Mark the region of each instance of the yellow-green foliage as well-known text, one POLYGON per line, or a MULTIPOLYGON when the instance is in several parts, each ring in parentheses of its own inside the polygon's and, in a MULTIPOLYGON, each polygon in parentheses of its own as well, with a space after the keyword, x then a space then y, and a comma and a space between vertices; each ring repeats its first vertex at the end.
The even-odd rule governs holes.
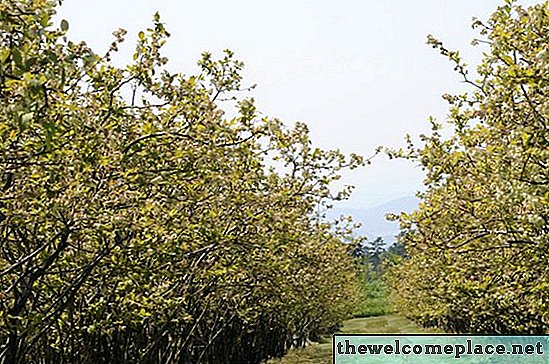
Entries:
POLYGON ((486 24, 478 20, 474 22, 484 39, 477 42, 487 47, 484 60, 478 68, 479 80, 472 82, 458 53, 447 50, 441 43, 430 36, 429 43, 452 61, 464 80, 474 85, 471 94, 444 97, 452 104, 448 123, 454 130, 450 138, 443 137, 439 125, 433 122, 433 135, 424 137, 425 145, 417 149, 410 145, 408 157, 418 161, 427 172, 426 188, 420 208, 410 215, 401 215, 406 251, 410 256, 393 270, 391 279, 397 309, 423 324, 438 326, 450 331, 462 332, 513 333, 540 333, 549 331, 549 122, 549 11, 547 2, 525 9, 508 0, 491 17, 486 24))
POLYGON ((228 120, 215 102, 233 97, 240 86, 242 66, 228 50, 219 61, 206 52, 199 63, 202 72, 193 76, 167 72, 160 49, 169 35, 157 14, 150 29, 140 33, 133 60, 126 68, 115 67, 108 61, 126 33, 122 30, 115 32, 113 43, 107 55, 97 55, 83 43, 74 43, 64 37, 69 25, 63 21, 59 30, 51 27, 55 1, 40 0, 0 0, 0 363, 48 362, 253 363, 285 352, 289 347, 324 334, 352 312, 356 293, 354 266, 341 237, 313 213, 333 197, 328 187, 342 169, 362 165, 361 158, 312 148, 304 123, 288 130, 277 120, 258 117, 251 98, 236 101, 237 116, 228 120))

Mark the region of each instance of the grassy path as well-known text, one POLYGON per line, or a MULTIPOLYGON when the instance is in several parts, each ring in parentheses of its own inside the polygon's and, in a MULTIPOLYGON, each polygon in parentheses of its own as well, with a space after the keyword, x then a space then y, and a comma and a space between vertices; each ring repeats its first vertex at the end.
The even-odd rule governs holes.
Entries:
MULTIPOLYGON (((427 333, 432 331, 420 328, 408 320, 398 315, 391 314, 377 317, 359 318, 349 320, 345 322, 340 332, 343 333, 427 333)), ((268 364, 332 364, 332 337, 329 336, 319 343, 313 344, 305 348, 292 350, 285 356, 281 359, 270 360, 268 364)))

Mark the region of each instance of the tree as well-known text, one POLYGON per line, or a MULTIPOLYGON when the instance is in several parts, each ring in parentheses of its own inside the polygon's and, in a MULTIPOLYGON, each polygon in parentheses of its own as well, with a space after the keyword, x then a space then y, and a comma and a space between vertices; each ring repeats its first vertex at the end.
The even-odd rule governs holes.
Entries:
POLYGON ((396 304, 406 315, 427 326, 438 326, 446 330, 458 332, 513 333, 546 333, 549 329, 548 237, 549 231, 549 106, 548 102, 549 58, 547 39, 549 35, 549 14, 547 1, 525 9, 512 1, 505 1, 485 23, 475 19, 473 24, 484 38, 473 42, 488 46, 484 60, 477 68, 479 79, 472 81, 458 52, 448 50, 440 41, 430 36, 428 42, 453 62, 455 69, 474 90, 458 96, 444 95, 451 107, 447 125, 454 129, 451 137, 444 137, 439 123, 432 121, 433 134, 423 137, 424 147, 409 145, 409 149, 399 153, 420 163, 427 173, 426 186, 419 209, 409 215, 403 213, 400 217, 406 251, 410 256, 391 272, 396 304))
POLYGON ((167 72, 161 50, 169 35, 157 13, 150 29, 140 32, 132 63, 122 69, 111 65, 110 58, 124 38, 125 30, 116 31, 109 51, 101 57, 83 43, 75 43, 65 38, 69 23, 62 21, 59 29, 51 28, 56 2, 46 0, 0 1, 0 172, 2 193, 0 201, 0 363, 47 362, 160 362, 164 363, 193 362, 253 363, 284 353, 288 348, 329 331, 350 313, 356 296, 355 271, 342 236, 333 232, 332 224, 318 218, 314 212, 333 199, 346 197, 348 190, 336 196, 328 187, 342 169, 363 165, 362 157, 312 148, 304 123, 289 129, 276 119, 259 118, 252 99, 237 99, 237 117, 228 120, 216 103, 242 89, 240 72, 243 66, 228 50, 220 60, 205 52, 199 62, 201 73, 191 76, 167 72), (283 169, 274 171, 271 158, 281 162, 283 169))
POLYGON ((371 264, 375 272, 380 273, 381 269, 382 258, 386 252, 385 245, 386 245, 382 237, 378 237, 371 243, 366 246, 368 254, 370 264, 371 264))

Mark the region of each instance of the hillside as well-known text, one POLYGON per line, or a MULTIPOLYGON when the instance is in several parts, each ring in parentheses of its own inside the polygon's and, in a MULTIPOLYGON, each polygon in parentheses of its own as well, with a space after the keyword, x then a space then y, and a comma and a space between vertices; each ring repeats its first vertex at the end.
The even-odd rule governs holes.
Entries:
POLYGON ((385 216, 389 213, 411 212, 418 206, 419 198, 412 196, 405 196, 400 198, 394 199, 370 208, 350 208, 336 207, 328 213, 328 218, 336 218, 342 215, 351 215, 354 221, 362 224, 361 228, 356 233, 367 236, 371 241, 380 235, 389 245, 395 241, 395 237, 399 231, 398 223, 386 220, 385 216))

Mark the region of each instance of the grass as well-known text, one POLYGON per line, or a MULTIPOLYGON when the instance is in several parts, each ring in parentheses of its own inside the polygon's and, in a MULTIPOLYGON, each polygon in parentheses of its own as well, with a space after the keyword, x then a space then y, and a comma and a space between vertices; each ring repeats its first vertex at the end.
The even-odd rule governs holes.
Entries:
MULTIPOLYGON (((357 318, 345 321, 340 333, 345 333, 347 334, 356 333, 432 333, 436 331, 421 328, 410 321, 398 315, 392 314, 375 317, 357 318)), ((321 342, 312 344, 304 348, 290 350, 288 354, 281 359, 274 359, 267 362, 269 364, 332 364, 332 336, 324 337, 321 342)))
MULTIPOLYGON (((360 291, 361 302, 354 313, 355 318, 345 321, 342 328, 339 332, 344 334, 361 333, 367 334, 371 333, 388 334, 432 333, 437 331, 429 329, 420 328, 412 322, 401 316, 392 313, 389 301, 389 292, 378 273, 366 270, 360 281, 361 293, 360 291)), ((267 364, 332 364, 332 335, 324 337, 319 343, 314 343, 304 348, 290 350, 283 358, 269 360, 267 364)))
POLYGON ((371 274, 362 280, 360 294, 361 298, 361 302, 354 313, 354 317, 367 317, 384 315, 392 313, 389 302, 389 293, 387 288, 380 278, 375 274, 371 274))

